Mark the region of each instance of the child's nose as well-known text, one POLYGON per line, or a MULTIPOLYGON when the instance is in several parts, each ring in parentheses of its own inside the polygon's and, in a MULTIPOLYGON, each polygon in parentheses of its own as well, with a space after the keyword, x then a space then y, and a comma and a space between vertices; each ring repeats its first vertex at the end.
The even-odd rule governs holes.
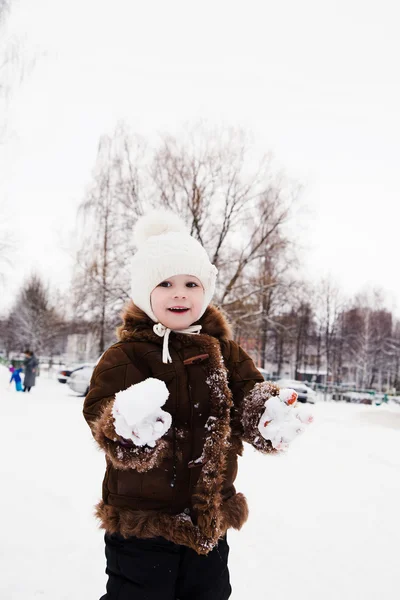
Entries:
POLYGON ((174 296, 176 298, 185 298, 186 296, 186 289, 182 288, 184 289, 176 290, 174 296))

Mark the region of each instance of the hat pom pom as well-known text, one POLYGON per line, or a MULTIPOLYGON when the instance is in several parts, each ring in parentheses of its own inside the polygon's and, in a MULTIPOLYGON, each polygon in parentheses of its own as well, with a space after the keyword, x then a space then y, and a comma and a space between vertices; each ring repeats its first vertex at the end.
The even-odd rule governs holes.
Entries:
POLYGON ((185 224, 179 216, 167 210, 154 210, 139 218, 135 225, 133 232, 134 240, 136 246, 139 247, 147 241, 150 237, 155 236, 163 235, 170 232, 182 232, 189 233, 185 224))

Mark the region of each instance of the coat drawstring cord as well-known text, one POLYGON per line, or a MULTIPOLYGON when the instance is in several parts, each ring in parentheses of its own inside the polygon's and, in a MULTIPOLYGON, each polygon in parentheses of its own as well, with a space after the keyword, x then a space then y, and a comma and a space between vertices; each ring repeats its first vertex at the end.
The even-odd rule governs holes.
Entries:
POLYGON ((186 329, 178 330, 171 330, 160 323, 156 323, 153 327, 154 333, 160 337, 164 338, 163 342, 162 359, 164 364, 172 363, 172 359, 169 352, 169 336, 172 331, 182 334, 182 333, 192 335, 199 334, 202 328, 202 325, 192 325, 186 329))

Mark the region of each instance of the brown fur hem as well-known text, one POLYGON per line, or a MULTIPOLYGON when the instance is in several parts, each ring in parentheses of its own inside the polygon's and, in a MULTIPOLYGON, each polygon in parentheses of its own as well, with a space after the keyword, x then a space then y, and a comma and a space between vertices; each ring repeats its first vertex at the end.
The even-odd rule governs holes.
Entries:
POLYGON ((253 445, 259 451, 266 453, 272 453, 276 452, 272 445, 270 440, 264 439, 261 435, 258 428, 258 424, 265 407, 265 401, 271 397, 279 394, 279 387, 270 381, 256 384, 243 400, 243 413, 242 422, 244 431, 243 440, 253 445))
POLYGON ((240 529, 248 517, 248 508, 246 498, 241 494, 236 494, 222 504, 220 508, 221 526, 211 537, 206 537, 196 525, 194 525, 190 517, 183 513, 175 515, 154 511, 134 510, 107 505, 101 500, 96 507, 95 514, 100 522, 100 527, 104 529, 109 533, 117 533, 126 538, 133 536, 147 539, 160 536, 176 544, 190 547, 199 554, 206 555, 217 545, 218 539, 224 535, 228 528, 240 529))
POLYGON ((102 412, 99 419, 93 423, 93 430, 95 439, 99 445, 106 453, 115 469, 124 470, 134 469, 138 472, 145 472, 158 467, 166 457, 171 454, 170 443, 164 439, 159 439, 154 448, 133 446, 125 446, 120 443, 121 438, 117 434, 114 427, 114 419, 112 413, 113 401, 110 397, 110 401, 106 406, 102 412))

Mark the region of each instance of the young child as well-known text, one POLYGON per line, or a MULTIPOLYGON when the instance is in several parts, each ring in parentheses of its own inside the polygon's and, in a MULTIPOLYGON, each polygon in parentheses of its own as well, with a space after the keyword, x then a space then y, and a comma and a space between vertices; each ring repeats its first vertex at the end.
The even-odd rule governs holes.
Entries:
POLYGON ((96 509, 105 537, 108 581, 106 594, 100 600, 226 600, 231 592, 227 562, 229 549, 226 538, 227 528, 240 529, 248 516, 246 498, 234 488, 238 458, 245 440, 264 453, 280 452, 303 428, 302 423, 312 420, 308 415, 301 415, 296 405, 296 393, 265 382, 250 358, 231 338, 231 332, 222 312, 210 304, 214 291, 217 272, 200 243, 192 237, 178 216, 159 210, 141 218, 135 228, 137 251, 132 260, 131 301, 123 315, 123 324, 118 331, 120 341, 106 351, 95 368, 83 412, 97 442, 107 456, 102 498, 96 509))
POLYGON ((21 378, 22 368, 14 368, 13 366, 8 370, 11 372, 10 385, 14 380, 16 390, 17 392, 21 392, 23 391, 21 378))

